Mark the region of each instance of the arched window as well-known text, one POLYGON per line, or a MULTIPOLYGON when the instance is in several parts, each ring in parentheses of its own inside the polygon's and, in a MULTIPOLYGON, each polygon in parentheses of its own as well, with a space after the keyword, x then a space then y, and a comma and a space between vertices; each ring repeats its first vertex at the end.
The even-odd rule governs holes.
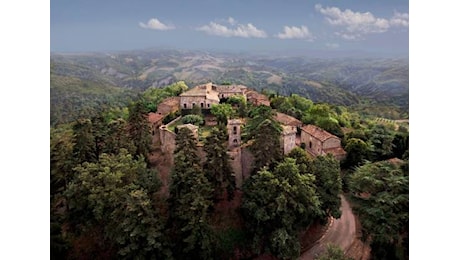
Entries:
POLYGON ((312 142, 310 140, 309 145, 310 150, 312 147, 312 142))
POLYGON ((234 139, 233 142, 233 144, 236 144, 234 145, 238 144, 238 140, 236 139, 234 139))
POLYGON ((188 108, 187 107, 187 104, 185 102, 183 105, 184 109, 188 108))
POLYGON ((233 134, 236 135, 237 133, 237 128, 235 125, 233 128, 233 134))

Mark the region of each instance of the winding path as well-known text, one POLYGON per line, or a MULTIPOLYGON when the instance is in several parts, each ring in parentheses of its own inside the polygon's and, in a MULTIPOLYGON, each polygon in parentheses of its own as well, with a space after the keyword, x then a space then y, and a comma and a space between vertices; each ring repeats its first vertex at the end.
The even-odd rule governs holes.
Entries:
POLYGON ((356 230, 355 219, 350 206, 347 200, 341 194, 341 206, 342 214, 339 219, 333 219, 328 229, 322 237, 318 240, 314 246, 307 251, 302 254, 299 259, 306 260, 312 260, 318 255, 325 251, 328 243, 331 243, 340 246, 345 253, 353 242, 356 236, 356 230))

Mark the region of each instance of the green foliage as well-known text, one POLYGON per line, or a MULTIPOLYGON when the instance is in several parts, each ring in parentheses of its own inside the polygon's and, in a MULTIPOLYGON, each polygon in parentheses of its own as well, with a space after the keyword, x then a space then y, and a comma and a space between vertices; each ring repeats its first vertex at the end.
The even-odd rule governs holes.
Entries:
POLYGON ((409 134, 404 132, 397 132, 394 137, 393 141, 392 142, 393 151, 393 155, 401 159, 407 159, 409 158, 404 155, 407 154, 409 150, 409 134))
POLYGON ((190 114, 191 115, 186 115, 182 117, 181 121, 185 124, 193 124, 197 126, 202 126, 204 124, 204 120, 202 116, 198 115, 190 114))
POLYGON ((58 75, 52 71, 50 77, 50 122, 51 126, 56 126, 60 124, 69 123, 80 118, 89 118, 97 114, 105 107, 122 107, 127 105, 135 96, 134 90, 128 89, 124 89, 109 83, 91 80, 88 80, 73 76, 64 76, 58 75))
POLYGON ((363 161, 369 158, 370 148, 368 144, 362 140, 357 138, 349 138, 351 139, 347 139, 346 143, 345 148, 344 148, 347 153, 347 156, 344 162, 345 167, 350 168, 361 165, 361 164, 365 162, 363 161))
POLYGON ((245 97, 241 95, 235 95, 228 98, 227 103, 232 105, 233 106, 237 106, 238 108, 238 116, 243 118, 247 116, 247 102, 245 97))
POLYGON ((227 124, 227 120, 233 116, 234 115, 234 111, 231 105, 229 104, 223 103, 225 104, 214 104, 211 106, 211 110, 210 110, 213 115, 216 116, 218 123, 226 125, 227 124))
POLYGON ((147 160, 150 152, 152 143, 152 139, 150 131, 150 126, 148 120, 148 112, 146 109, 142 100, 140 100, 131 104, 129 108, 128 127, 128 136, 133 142, 136 149, 135 155, 142 156, 147 160))
POLYGON ((211 134, 205 139, 204 150, 206 153, 206 160, 203 166, 204 173, 213 187, 214 193, 214 201, 219 200, 223 194, 222 191, 225 188, 227 192, 227 198, 229 201, 233 199, 235 188, 236 190, 235 177, 233 171, 229 163, 229 155, 227 154, 228 138, 227 130, 224 125, 220 125, 211 129, 211 134))
POLYGON ((196 147, 196 141, 191 131, 187 128, 181 128, 178 132, 176 138, 176 148, 174 152, 174 167, 171 175, 170 194, 168 199, 170 216, 169 220, 172 226, 172 235, 175 246, 178 250, 174 253, 177 258, 207 259, 211 257, 214 246, 213 243, 212 233, 207 223, 208 214, 208 210, 211 205, 212 189, 211 185, 205 176, 201 168, 200 161, 196 147))
POLYGON ((254 138, 250 148, 254 157, 254 166, 256 170, 260 169, 265 166, 270 167, 282 158, 282 152, 280 146, 280 137, 281 131, 279 123, 268 119, 266 119, 255 129, 254 138))
POLYGON ((288 158, 281 163, 277 165, 273 173, 264 168, 251 176, 243 185, 243 199, 241 209, 246 226, 253 236, 253 245, 256 249, 260 249, 264 252, 269 252, 280 258, 294 258, 299 256, 300 252, 300 246, 297 236, 298 232, 310 224, 320 213, 320 201, 316 192, 315 181, 315 177, 310 174, 300 174, 299 170, 294 159, 288 158))
POLYGON ((145 101, 148 112, 157 112, 157 106, 165 99, 169 97, 177 96, 187 90, 188 88, 184 81, 179 81, 163 88, 158 88, 152 87, 144 91, 142 96, 145 101))
POLYGON ((328 244, 327 247, 327 251, 320 255, 319 257, 315 258, 315 260, 353 260, 352 258, 345 256, 345 254, 342 249, 338 246, 333 244, 328 244))
POLYGON ((392 130, 383 125, 376 124, 368 132, 369 139, 368 141, 371 147, 371 160, 374 161, 384 160, 390 158, 392 155, 394 134, 392 130))
POLYGON ((72 170, 74 166, 73 153, 73 134, 72 130, 68 127, 61 127, 59 128, 51 129, 50 152, 50 187, 51 197, 58 193, 62 193, 65 189, 67 185, 73 177, 72 170))
POLYGON ((159 189, 160 183, 155 173, 147 169, 143 158, 136 160, 125 149, 121 149, 119 154, 115 155, 101 154, 99 161, 94 163, 86 162, 74 168, 77 174, 75 178, 69 185, 65 193, 68 204, 68 214, 69 220, 73 227, 73 231, 76 235, 93 228, 102 228, 105 240, 117 246, 119 255, 126 258, 138 257, 152 258, 167 257, 171 254, 164 240, 164 224, 155 205, 155 199, 154 195, 159 189))
POLYGON ((352 193, 353 209, 359 218, 362 225, 363 235, 364 238, 371 237, 372 253, 376 259, 407 259, 404 255, 408 253, 407 243, 408 239, 409 223, 409 187, 408 162, 400 165, 386 161, 371 163, 369 162, 357 168, 350 178, 349 186, 352 193), (397 255, 398 249, 404 249, 402 254, 397 255))
POLYGON ((315 182, 321 203, 321 208, 324 214, 323 216, 331 216, 335 218, 340 218, 341 214, 340 205, 341 207, 341 200, 340 195, 342 191, 342 181, 340 173, 340 167, 339 163, 330 153, 325 156, 318 156, 314 159, 313 164, 313 172, 315 176, 315 182))
POLYGON ((73 126, 74 137, 73 144, 74 142, 73 151, 73 155, 75 162, 75 164, 79 164, 85 162, 96 162, 98 155, 96 152, 96 146, 93 128, 91 120, 87 119, 78 119, 73 126))

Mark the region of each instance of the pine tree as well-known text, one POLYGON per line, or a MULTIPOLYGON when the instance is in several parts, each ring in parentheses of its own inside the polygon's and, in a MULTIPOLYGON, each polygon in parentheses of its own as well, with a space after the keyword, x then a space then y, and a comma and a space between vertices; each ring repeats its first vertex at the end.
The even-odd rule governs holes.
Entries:
POLYGON ((74 139, 73 156, 76 164, 80 164, 84 162, 96 162, 97 158, 95 140, 93 133, 93 129, 91 121, 88 119, 78 119, 73 127, 74 139))
POLYGON ((223 124, 219 124, 217 128, 213 128, 210 134, 205 140, 204 149, 206 153, 206 160, 203 167, 206 176, 213 187, 214 191, 214 201, 218 201, 222 196, 222 189, 226 187, 227 193, 227 198, 229 201, 233 199, 236 186, 235 181, 235 177, 229 163, 229 155, 227 154, 228 138, 227 130, 223 124))
POLYGON ((152 138, 150 132, 150 128, 147 117, 147 109, 142 101, 138 101, 130 106, 129 110, 128 125, 129 125, 128 129, 129 137, 133 141, 136 148, 136 155, 138 156, 142 155, 146 159, 148 158, 150 151, 152 143, 152 138))
POLYGON ((174 152, 174 166, 171 177, 170 194, 168 200, 169 204, 170 222, 172 229, 173 242, 175 242, 175 246, 179 249, 176 253, 176 257, 190 259, 211 259, 213 244, 212 234, 207 222, 208 214, 208 210, 211 205, 212 189, 211 185, 203 173, 196 147, 196 141, 190 129, 184 127, 179 130, 176 137, 176 148, 174 152))

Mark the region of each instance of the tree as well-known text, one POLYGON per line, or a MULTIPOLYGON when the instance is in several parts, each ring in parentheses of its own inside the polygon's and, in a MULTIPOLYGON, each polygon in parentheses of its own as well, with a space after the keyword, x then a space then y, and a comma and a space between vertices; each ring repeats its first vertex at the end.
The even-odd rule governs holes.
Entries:
POLYGON ((50 182, 51 196, 61 193, 66 189, 67 185, 73 177, 73 173, 72 168, 74 167, 73 152, 73 145, 74 147, 72 129, 61 127, 63 128, 51 129, 50 152, 50 182))
POLYGON ((330 153, 325 156, 318 156, 314 159, 313 164, 314 168, 315 182, 321 203, 321 208, 323 212, 323 217, 331 216, 335 218, 340 218, 341 214, 340 205, 341 207, 341 200, 340 196, 342 189, 342 180, 340 174, 340 167, 339 163, 330 153))
POLYGON ((164 238, 164 223, 155 204, 155 193, 159 190, 160 182, 155 172, 148 170, 143 158, 135 159, 125 149, 121 149, 119 154, 115 155, 101 154, 99 161, 94 163, 86 162, 74 168, 77 174, 75 179, 69 185, 65 193, 68 204, 68 218, 76 236, 84 235, 92 230, 101 229, 105 240, 104 244, 115 245, 120 256, 126 258, 140 257, 151 258, 166 258, 171 254, 164 238))
POLYGON ((74 138, 73 143, 75 144, 73 147, 73 155, 75 162, 75 164, 79 164, 85 162, 93 162, 97 161, 97 158, 95 140, 93 133, 93 129, 91 121, 88 119, 78 119, 73 126, 74 138))
POLYGON ((204 120, 202 116, 198 115, 191 114, 189 115, 184 115, 186 116, 182 117, 182 122, 185 124, 189 124, 187 123, 193 124, 197 126, 203 125, 204 124, 204 120))
POLYGON ((401 159, 407 159, 409 158, 404 158, 404 154, 409 151, 409 134, 407 133, 401 132, 397 132, 394 137, 392 144, 393 148, 393 155, 401 159))
POLYGON ((250 117, 244 129, 242 137, 245 141, 250 143, 249 147, 254 157, 254 162, 255 172, 265 166, 273 166, 275 162, 282 158, 282 153, 280 145, 280 136, 282 129, 280 124, 274 118, 274 113, 270 107, 266 106, 258 106, 249 112, 250 117))
POLYGON ((387 159, 391 157, 393 148, 393 140, 394 136, 392 132, 388 128, 383 125, 376 124, 370 129, 368 134, 369 138, 368 142, 371 146, 371 157, 372 161, 378 161, 387 159))
POLYGON ((254 157, 254 166, 256 170, 260 169, 265 166, 271 166, 282 158, 282 154, 280 146, 280 140, 281 128, 278 122, 267 119, 260 124, 256 129, 256 133, 254 135, 254 140, 250 146, 250 150, 251 150, 254 157))
POLYGON ((136 154, 136 148, 128 133, 128 125, 126 121, 122 118, 118 118, 109 122, 107 126, 107 135, 105 139, 105 144, 103 152, 110 154, 118 154, 122 148, 126 149, 131 154, 136 154))
POLYGON ((327 244, 327 248, 326 252, 322 253, 319 257, 315 258, 315 260, 354 260, 351 258, 346 256, 343 251, 339 246, 332 244, 327 244))
POLYGON ((206 153, 206 160, 203 167, 206 176, 213 187, 214 191, 214 200, 216 201, 220 199, 222 195, 222 190, 225 188, 227 192, 227 198, 229 201, 233 199, 235 188, 236 190, 235 177, 233 171, 229 163, 229 155, 227 154, 228 138, 227 130, 224 125, 220 124, 212 129, 210 135, 205 139, 204 150, 206 153))
POLYGON ((203 173, 196 147, 196 140, 190 130, 186 127, 179 129, 176 138, 176 148, 174 152, 174 167, 171 176, 170 195, 168 199, 169 207, 169 221, 172 226, 171 230, 175 247, 179 249, 176 253, 176 258, 202 258, 206 259, 211 257, 212 253, 213 244, 212 234, 207 222, 208 214, 208 210, 211 205, 212 190, 211 185, 203 173))
POLYGON ((300 245, 297 236, 299 231, 303 229, 311 223, 320 213, 320 203, 314 183, 315 177, 310 174, 302 175, 299 171, 294 159, 290 158, 286 158, 283 162, 277 165, 273 173, 266 168, 262 169, 245 181, 243 188, 243 197, 241 209, 246 228, 250 231, 253 236, 253 247, 264 252, 269 252, 280 258, 294 258, 299 256, 300 252, 300 245))
POLYGON ((213 104, 211 107, 211 113, 215 116, 216 116, 218 123, 226 125, 227 124, 227 120, 234 114, 234 111, 231 105, 229 104, 224 104, 226 103, 222 104, 213 104))
POLYGON ((363 239, 370 238, 371 242, 372 253, 376 259, 408 259, 409 204, 409 185, 408 162, 400 164, 385 161, 372 163, 368 162, 357 168, 350 178, 350 190, 352 193, 352 202, 353 209, 359 218, 362 225, 363 235, 363 239))
POLYGON ((297 146, 289 152, 286 156, 287 157, 292 158, 296 160, 296 165, 298 166, 300 174, 313 174, 314 170, 313 159, 310 158, 307 154, 305 150, 297 146))
POLYGON ((345 151, 347 152, 347 156, 344 162, 344 165, 349 168, 350 168, 361 165, 364 161, 364 160, 369 158, 370 148, 368 144, 362 140, 357 138, 351 138, 346 141, 345 151))
POLYGON ((152 142, 152 138, 150 132, 150 128, 148 120, 147 111, 143 101, 140 100, 130 105, 129 109, 128 126, 128 134, 130 138, 133 142, 136 149, 135 156, 143 156, 147 161, 151 148, 152 142))

